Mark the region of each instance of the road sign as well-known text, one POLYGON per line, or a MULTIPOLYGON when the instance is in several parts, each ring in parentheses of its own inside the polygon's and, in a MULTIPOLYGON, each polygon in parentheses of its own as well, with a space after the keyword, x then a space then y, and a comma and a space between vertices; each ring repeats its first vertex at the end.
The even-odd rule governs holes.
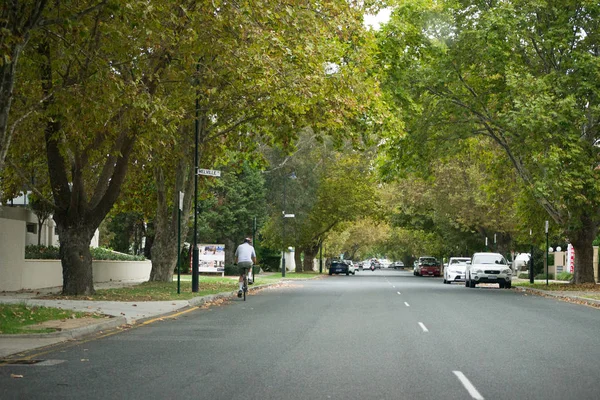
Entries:
POLYGON ((202 169, 198 169, 198 175, 203 175, 219 177, 221 176, 221 171, 219 170, 202 169))

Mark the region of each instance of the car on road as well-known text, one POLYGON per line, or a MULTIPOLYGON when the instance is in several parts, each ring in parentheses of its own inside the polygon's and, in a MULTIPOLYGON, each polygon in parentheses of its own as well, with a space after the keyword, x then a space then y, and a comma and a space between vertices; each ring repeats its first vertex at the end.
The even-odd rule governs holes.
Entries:
POLYGON ((467 263, 465 285, 467 287, 473 288, 480 283, 498 283, 500 288, 511 288, 512 284, 512 270, 506 259, 500 253, 482 252, 473 254, 471 261, 467 263))
POLYGON ((446 267, 444 268, 443 277, 443 284, 449 284, 453 282, 463 282, 465 279, 465 274, 467 263, 471 261, 471 259, 467 257, 451 257, 448 262, 446 267))
POLYGON ((350 267, 346 262, 338 260, 334 261, 332 261, 330 266, 329 269, 329 275, 337 274, 341 274, 342 273, 348 275, 350 274, 350 267))
POLYGON ((416 265, 414 269, 413 274, 417 276, 435 276, 439 277, 441 274, 440 267, 440 263, 434 257, 428 256, 422 256, 417 260, 416 265))
POLYGON ((404 263, 401 261, 396 261, 390 264, 390 268, 396 269, 405 267, 404 266, 404 263))
POLYGON ((348 264, 349 268, 349 273, 355 275, 357 268, 354 264, 352 260, 344 260, 345 263, 348 264))

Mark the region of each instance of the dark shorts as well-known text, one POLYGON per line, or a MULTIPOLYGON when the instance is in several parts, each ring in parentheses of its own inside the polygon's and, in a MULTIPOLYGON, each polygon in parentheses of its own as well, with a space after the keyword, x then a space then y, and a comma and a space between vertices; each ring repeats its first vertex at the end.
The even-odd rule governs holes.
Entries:
POLYGON ((240 274, 248 272, 252 266, 253 265, 252 262, 239 262, 238 265, 239 271, 240 269, 240 274))

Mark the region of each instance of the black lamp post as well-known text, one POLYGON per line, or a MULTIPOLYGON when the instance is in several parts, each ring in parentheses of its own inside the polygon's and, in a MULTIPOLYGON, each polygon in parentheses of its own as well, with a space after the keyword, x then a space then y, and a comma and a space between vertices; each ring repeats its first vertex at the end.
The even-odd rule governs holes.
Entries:
POLYGON ((282 238, 283 242, 282 265, 282 277, 285 277, 286 271, 286 265, 285 259, 287 250, 286 241, 286 224, 285 220, 287 216, 285 211, 286 205, 286 186, 288 178, 291 179, 297 179, 295 172, 293 172, 290 174, 285 176, 284 180, 283 193, 283 209, 282 214, 283 218, 282 225, 283 234, 282 238))
POLYGON ((534 247, 532 237, 532 231, 530 228, 531 253, 530 251, 529 275, 530 284, 533 284, 534 282, 533 268, 534 256, 534 247))
MULTIPOLYGON (((197 244, 197 230, 198 208, 198 152, 199 130, 199 98, 198 87, 196 90, 195 113, 195 153, 194 157, 195 161, 194 174, 194 221, 193 244, 192 280, 192 292, 199 292, 199 250, 197 244)), ((196 83, 198 84, 200 65, 199 60, 196 66, 197 79, 196 83)))

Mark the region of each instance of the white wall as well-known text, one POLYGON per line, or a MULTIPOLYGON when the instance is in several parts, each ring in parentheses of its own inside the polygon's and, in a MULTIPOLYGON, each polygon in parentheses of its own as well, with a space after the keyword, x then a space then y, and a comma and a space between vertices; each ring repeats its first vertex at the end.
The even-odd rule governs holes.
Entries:
MULTIPOLYGON (((28 241, 28 235, 26 229, 27 214, 29 210, 22 208, 0 206, 0 291, 16 291, 24 289, 35 289, 62 286, 62 267, 59 260, 25 260, 25 245, 28 241)), ((93 261, 93 274, 94 282, 123 281, 144 281, 149 279, 151 268, 151 261, 99 261, 93 261)), ((33 235, 37 243, 37 235, 33 235)), ((95 237, 97 245, 97 233, 95 237)))
POLYGON ((9 291, 20 290, 22 287, 22 281, 21 266, 24 259, 25 243, 25 222, 12 219, 0 218, 0 291, 9 291))

